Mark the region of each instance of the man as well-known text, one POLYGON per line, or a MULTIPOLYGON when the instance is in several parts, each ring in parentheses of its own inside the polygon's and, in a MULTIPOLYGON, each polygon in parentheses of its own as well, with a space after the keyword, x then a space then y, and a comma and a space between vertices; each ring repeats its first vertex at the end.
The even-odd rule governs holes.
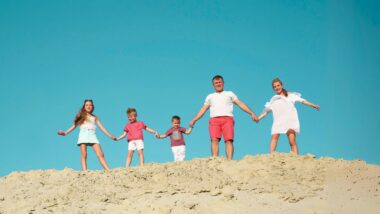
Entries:
POLYGON ((209 130, 211 141, 211 148, 212 156, 217 157, 219 153, 219 143, 223 135, 225 142, 227 159, 232 160, 234 149, 233 145, 234 135, 233 103, 241 108, 244 111, 250 115, 255 122, 258 122, 258 119, 254 112, 244 103, 238 99, 236 95, 231 91, 224 91, 224 81, 223 76, 217 75, 213 77, 212 82, 216 93, 209 94, 206 98, 204 106, 200 110, 194 118, 190 121, 190 127, 193 127, 196 122, 203 116, 208 109, 210 109, 210 113, 209 130))

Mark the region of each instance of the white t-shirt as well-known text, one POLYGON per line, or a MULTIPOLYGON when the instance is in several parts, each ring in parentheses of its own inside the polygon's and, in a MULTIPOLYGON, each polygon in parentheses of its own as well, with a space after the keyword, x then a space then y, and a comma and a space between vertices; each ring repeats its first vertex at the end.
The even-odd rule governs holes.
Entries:
POLYGON ((298 117, 297 109, 295 107, 295 102, 303 102, 304 100, 299 93, 292 92, 288 92, 288 97, 277 95, 273 96, 270 101, 265 104, 265 110, 263 111, 269 112, 273 111, 273 117, 272 134, 286 134, 289 129, 294 130, 298 135, 300 131, 300 125, 298 117))
POLYGON ((210 106, 210 116, 211 118, 215 117, 224 116, 233 116, 233 102, 238 99, 236 95, 233 92, 229 91, 222 91, 224 92, 217 93, 217 92, 210 94, 206 97, 205 104, 210 106))

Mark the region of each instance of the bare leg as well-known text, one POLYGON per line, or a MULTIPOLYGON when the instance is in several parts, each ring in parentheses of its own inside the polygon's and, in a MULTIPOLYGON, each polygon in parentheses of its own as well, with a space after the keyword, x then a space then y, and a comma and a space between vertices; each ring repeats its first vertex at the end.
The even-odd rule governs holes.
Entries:
POLYGON ((276 150, 277 145, 279 137, 280 137, 280 134, 273 134, 271 138, 270 147, 270 153, 274 153, 276 150))
POLYGON ((233 141, 226 141, 225 144, 226 148, 226 152, 227 158, 228 160, 232 160, 234 152, 234 150, 233 141))
POLYGON ((100 144, 94 144, 93 147, 94 151, 97 156, 99 161, 105 170, 109 171, 110 169, 106 161, 105 162, 104 153, 102 151, 100 144))
POLYGON ((85 171, 87 170, 87 166, 86 162, 87 156, 87 145, 85 144, 80 144, 81 160, 81 162, 82 170, 85 171))
POLYGON ((289 130, 287 133, 289 141, 290 147, 291 147, 291 151, 297 154, 298 156, 298 147, 296 143, 296 135, 294 130, 289 130))
POLYGON ((213 157, 217 157, 219 154, 219 145, 220 139, 214 138, 212 139, 211 140, 211 152, 213 157))
POLYGON ((140 165, 143 166, 144 164, 144 158, 143 149, 142 149, 138 150, 138 152, 140 161, 140 165))
POLYGON ((135 150, 130 150, 129 149, 127 158, 126 163, 126 167, 129 167, 131 163, 134 151, 135 150))

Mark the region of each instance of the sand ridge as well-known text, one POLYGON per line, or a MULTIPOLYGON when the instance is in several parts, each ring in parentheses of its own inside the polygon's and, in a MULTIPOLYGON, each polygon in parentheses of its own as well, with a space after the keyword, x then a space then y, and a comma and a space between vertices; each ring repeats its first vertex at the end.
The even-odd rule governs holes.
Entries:
POLYGON ((228 161, 223 158, 202 158, 181 162, 160 164, 150 163, 142 167, 120 168, 114 169, 109 172, 99 171, 80 172, 67 168, 63 170, 38 170, 27 172, 14 172, 7 176, 0 178, 0 213, 232 213, 272 213, 276 212, 293 213, 377 213, 380 208, 380 167, 368 164, 362 161, 348 161, 329 158, 316 158, 312 155, 299 156, 285 153, 277 153, 253 156, 245 156, 242 160, 228 161))

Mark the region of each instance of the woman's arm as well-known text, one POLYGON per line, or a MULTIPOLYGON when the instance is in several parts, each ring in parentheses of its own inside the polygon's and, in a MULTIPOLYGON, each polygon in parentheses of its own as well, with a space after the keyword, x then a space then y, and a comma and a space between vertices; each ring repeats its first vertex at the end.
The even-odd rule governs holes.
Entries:
POLYGON ((99 128, 109 137, 114 140, 118 139, 117 138, 109 133, 103 126, 98 118, 96 116, 96 122, 99 128))
POLYGON ((317 105, 310 102, 306 100, 305 100, 302 102, 301 103, 309 106, 314 108, 318 110, 320 110, 320 106, 317 105))
POLYGON ((258 118, 258 120, 260 120, 264 118, 266 115, 267 117, 268 112, 263 112, 258 118))
POLYGON ((73 131, 76 127, 76 126, 74 123, 68 130, 64 132, 65 131, 60 130, 58 131, 58 135, 66 136, 68 134, 73 131))

